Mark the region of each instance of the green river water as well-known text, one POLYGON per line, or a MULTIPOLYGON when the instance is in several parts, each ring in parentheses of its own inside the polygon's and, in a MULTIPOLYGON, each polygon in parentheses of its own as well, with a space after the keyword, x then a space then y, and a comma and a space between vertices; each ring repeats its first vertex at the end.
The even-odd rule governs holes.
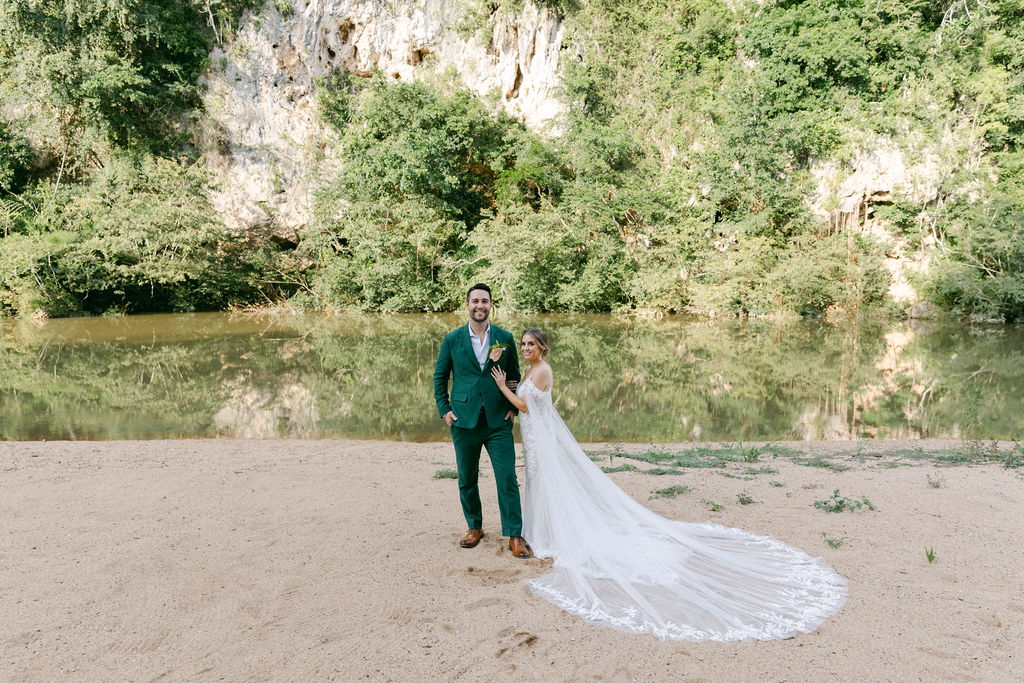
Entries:
MULTIPOLYGON (((1024 434, 1024 328, 881 320, 835 325, 819 320, 778 321, 674 318, 639 320, 603 315, 502 316, 493 320, 516 334, 531 325, 550 332, 556 406, 580 442, 647 442, 948 437, 969 439, 1016 438, 1024 434)), ((186 437, 337 437, 415 441, 448 440, 447 429, 437 415, 432 396, 432 371, 442 334, 466 321, 464 315, 341 315, 332 317, 219 314, 195 314, 0 322, 0 439, 16 440, 181 438, 186 437)))

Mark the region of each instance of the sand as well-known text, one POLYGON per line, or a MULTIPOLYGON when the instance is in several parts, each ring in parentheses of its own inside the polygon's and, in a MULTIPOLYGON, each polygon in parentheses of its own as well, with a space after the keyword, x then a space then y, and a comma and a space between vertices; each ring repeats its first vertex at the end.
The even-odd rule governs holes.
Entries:
MULTIPOLYGON (((785 456, 756 463, 779 471, 743 479, 745 463, 660 477, 627 471, 611 475, 627 492, 664 516, 679 520, 711 521, 771 535, 828 560, 849 582, 849 602, 814 633, 780 641, 733 643, 666 642, 589 625, 531 594, 521 580, 546 573, 550 561, 514 559, 500 534, 493 481, 485 465, 482 486, 486 537, 476 549, 456 545, 464 530, 455 481, 432 476, 455 461, 451 445, 331 440, 168 440, 159 442, 0 442, 0 681, 103 680, 636 680, 731 681, 898 680, 1024 681, 1024 574, 1021 545, 1024 472, 995 464, 946 466, 920 461, 893 467, 895 457, 842 458, 846 472, 805 466, 785 456), (812 506, 837 489, 850 498, 867 497, 877 509, 828 514, 812 506), (672 498, 648 499, 653 489, 688 484, 694 491, 672 498), (838 549, 826 546, 821 533, 844 541, 838 549), (702 499, 720 502, 725 509, 712 513, 702 499), (936 561, 928 563, 924 548, 934 547, 936 561), (739 505, 743 491, 757 502, 739 505)), ((791 443, 810 455, 852 450, 853 443, 791 443)), ((872 449, 957 447, 949 443, 872 442, 872 449)))

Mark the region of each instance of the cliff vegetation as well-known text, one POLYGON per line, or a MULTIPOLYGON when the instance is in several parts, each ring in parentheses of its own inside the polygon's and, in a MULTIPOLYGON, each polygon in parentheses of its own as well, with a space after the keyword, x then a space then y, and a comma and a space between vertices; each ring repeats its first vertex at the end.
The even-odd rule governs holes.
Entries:
MULTIPOLYGON (((423 69, 419 79, 340 71, 316 83, 316 114, 323 125, 323 165, 314 170, 311 219, 295 240, 267 240, 231 227, 210 206, 217 181, 204 162, 213 151, 200 133, 207 124, 200 85, 214 48, 230 45, 238 23, 269 11, 286 18, 311 6, 279 1, 269 9, 241 0, 64 0, 6 0, 0 14, 0 312, 60 314, 209 309, 286 300, 299 307, 432 312, 459 307, 466 284, 489 280, 502 307, 527 311, 676 311, 754 315, 784 312, 809 315, 880 308, 896 313, 923 299, 951 313, 1008 321, 1024 319, 1024 1, 853 0, 738 2, 715 0, 550 0, 539 4, 560 17, 563 33, 559 63, 561 116, 550 130, 533 130, 463 84, 455 70, 423 69), (869 158, 896 158, 921 177, 845 194, 834 190, 869 158), (894 281, 903 278, 911 293, 893 297, 894 281)), ((523 0, 462 0, 450 30, 489 43, 500 16, 523 11, 523 0)))

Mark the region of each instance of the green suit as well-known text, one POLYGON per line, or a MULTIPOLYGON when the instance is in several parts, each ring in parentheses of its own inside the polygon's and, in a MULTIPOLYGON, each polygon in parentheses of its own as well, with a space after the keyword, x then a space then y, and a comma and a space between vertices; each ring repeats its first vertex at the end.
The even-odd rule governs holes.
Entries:
POLYGON ((482 447, 486 446, 495 475, 503 536, 522 536, 522 518, 520 497, 515 468, 515 454, 512 433, 513 419, 504 419, 509 410, 516 411, 498 388, 491 374, 491 367, 501 367, 509 379, 519 381, 520 375, 515 339, 511 333, 491 324, 489 345, 501 344, 506 347, 497 363, 487 359, 482 370, 474 352, 467 324, 447 334, 441 345, 434 373, 434 395, 438 411, 442 417, 451 410, 456 417, 451 429, 456 458, 461 503, 468 528, 482 529, 482 513, 478 485, 479 462, 482 447), (449 376, 452 382, 450 395, 448 390, 449 376))

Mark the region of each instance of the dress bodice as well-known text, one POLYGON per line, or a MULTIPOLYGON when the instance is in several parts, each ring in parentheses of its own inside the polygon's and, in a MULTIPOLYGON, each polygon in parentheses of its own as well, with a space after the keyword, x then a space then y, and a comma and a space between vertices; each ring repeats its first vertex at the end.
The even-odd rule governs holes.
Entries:
POLYGON ((521 434, 524 451, 524 461, 527 481, 531 481, 537 474, 537 454, 535 450, 537 429, 533 428, 533 421, 549 421, 554 409, 552 403, 551 390, 543 391, 536 386, 529 377, 520 381, 515 393, 527 403, 527 410, 521 414, 521 434))
POLYGON ((518 396, 525 399, 529 398, 538 401, 543 401, 546 399, 549 404, 551 400, 551 390, 543 391, 536 386, 528 376, 520 382, 516 392, 518 396))

